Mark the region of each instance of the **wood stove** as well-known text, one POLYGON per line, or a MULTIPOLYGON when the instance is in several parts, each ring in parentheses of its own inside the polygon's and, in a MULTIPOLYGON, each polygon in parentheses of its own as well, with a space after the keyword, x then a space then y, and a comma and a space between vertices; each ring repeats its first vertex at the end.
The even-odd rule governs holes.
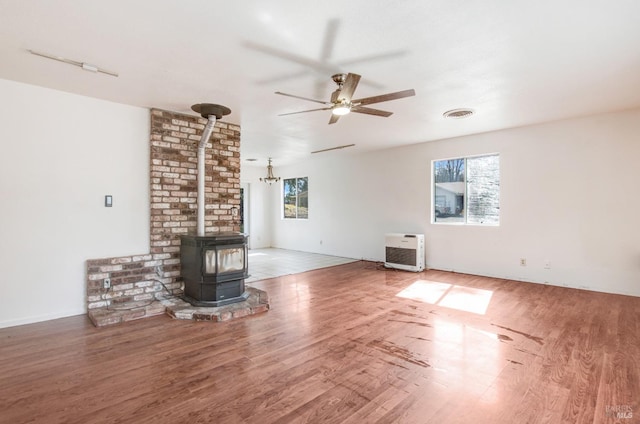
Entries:
POLYGON ((194 235, 182 235, 181 240, 181 259, 182 275, 184 282, 184 299, 195 306, 220 306, 246 300, 248 296, 244 288, 244 279, 248 277, 247 244, 247 236, 241 233, 228 232, 202 236, 194 235))

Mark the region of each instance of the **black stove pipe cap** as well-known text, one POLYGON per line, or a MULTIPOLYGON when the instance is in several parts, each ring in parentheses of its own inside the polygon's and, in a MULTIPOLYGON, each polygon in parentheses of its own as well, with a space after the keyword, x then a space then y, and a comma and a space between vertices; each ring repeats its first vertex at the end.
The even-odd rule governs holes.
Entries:
POLYGON ((202 118, 207 118, 212 115, 216 116, 216 119, 221 119, 222 117, 231 113, 230 109, 224 106, 215 104, 206 103, 196 104, 190 108, 197 113, 201 114, 202 118))

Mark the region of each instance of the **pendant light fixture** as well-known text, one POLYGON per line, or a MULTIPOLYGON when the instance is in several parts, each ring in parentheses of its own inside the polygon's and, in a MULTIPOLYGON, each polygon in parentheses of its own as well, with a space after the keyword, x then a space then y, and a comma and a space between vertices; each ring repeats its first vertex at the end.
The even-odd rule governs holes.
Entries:
POLYGON ((269 158, 268 157, 267 176, 264 178, 260 178, 260 181, 266 182, 270 185, 274 182, 278 182, 282 178, 278 177, 273 176, 273 167, 271 163, 273 159, 269 158))

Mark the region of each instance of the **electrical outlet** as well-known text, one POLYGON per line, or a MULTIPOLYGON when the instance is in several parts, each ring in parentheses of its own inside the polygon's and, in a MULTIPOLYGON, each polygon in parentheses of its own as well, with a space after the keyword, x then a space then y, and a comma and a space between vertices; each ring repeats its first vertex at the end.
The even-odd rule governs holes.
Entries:
POLYGON ((106 289, 110 289, 111 287, 111 282, 110 278, 105 278, 103 281, 103 288, 106 289))
POLYGON ((546 260, 544 263, 544 269, 551 269, 551 265, 550 260, 546 260))
POLYGON ((526 258, 520 258, 520 266, 526 266, 526 258))

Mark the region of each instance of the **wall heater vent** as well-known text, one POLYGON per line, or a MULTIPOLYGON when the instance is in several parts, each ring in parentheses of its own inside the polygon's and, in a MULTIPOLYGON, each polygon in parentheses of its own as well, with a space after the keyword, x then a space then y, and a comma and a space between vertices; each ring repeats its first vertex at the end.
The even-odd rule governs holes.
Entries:
POLYGON ((394 233, 385 235, 385 267, 417 272, 423 271, 425 267, 425 259, 424 238, 424 234, 398 234, 394 233))

